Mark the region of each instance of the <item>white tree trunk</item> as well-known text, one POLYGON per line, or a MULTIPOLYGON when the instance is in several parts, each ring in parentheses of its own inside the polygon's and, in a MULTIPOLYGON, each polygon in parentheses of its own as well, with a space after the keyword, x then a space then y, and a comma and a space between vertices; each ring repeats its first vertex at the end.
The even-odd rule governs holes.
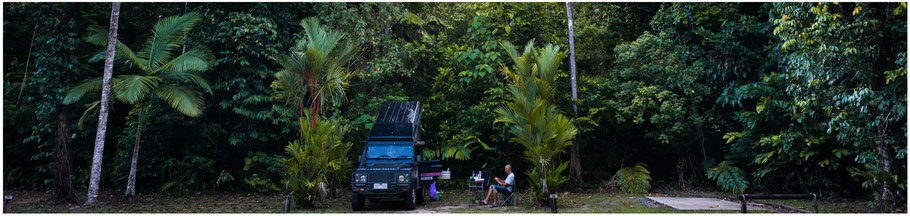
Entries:
MULTIPOLYGON (((576 119, 578 115, 576 100, 577 100, 576 71, 574 44, 574 21, 572 13, 572 7, 571 2, 566 2, 568 22, 569 54, 570 77, 571 93, 573 101, 572 106, 576 119)), ((583 183, 581 172, 582 171, 581 166, 580 156, 578 143, 573 139, 573 145, 569 147, 570 149, 570 173, 573 174, 576 179, 576 185, 579 189, 583 183)))
POLYGON ((112 5, 108 42, 104 67, 102 94, 100 105, 98 126, 95 141, 92 163, 90 180, 87 195, 87 200, 84 205, 93 205, 97 203, 98 192, 100 181, 103 156, 104 145, 107 123, 108 111, 112 80, 112 72, 113 68, 117 35, 120 7, 120 2, 113 2, 112 5))

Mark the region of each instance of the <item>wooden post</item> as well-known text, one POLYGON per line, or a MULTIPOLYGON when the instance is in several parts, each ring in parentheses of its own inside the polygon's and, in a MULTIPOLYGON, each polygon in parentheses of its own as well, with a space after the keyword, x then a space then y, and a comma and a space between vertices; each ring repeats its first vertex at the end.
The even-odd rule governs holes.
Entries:
POLYGON ((549 199, 550 203, 551 213, 556 213, 558 212, 557 205, 557 199, 558 195, 556 194, 550 194, 549 199))
POLYGON ((747 208, 746 197, 745 195, 741 195, 740 197, 741 205, 741 213, 747 213, 747 208))
POLYGON ((284 207, 284 213, 289 213, 291 204, 291 196, 289 195, 287 196, 286 197, 284 207))
POLYGON ((4 198, 3 213, 8 213, 9 211, 9 205, 14 196, 10 195, 5 195, 4 198))
POLYGON ((818 208, 817 202, 817 198, 816 194, 813 193, 812 195, 813 197, 813 213, 819 213, 818 208))

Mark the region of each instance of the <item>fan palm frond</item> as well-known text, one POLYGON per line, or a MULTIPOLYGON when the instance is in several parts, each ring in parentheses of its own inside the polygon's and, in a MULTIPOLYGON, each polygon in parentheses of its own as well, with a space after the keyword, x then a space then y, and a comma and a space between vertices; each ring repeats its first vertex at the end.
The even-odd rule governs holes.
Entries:
POLYGON ((275 79, 270 86, 275 90, 274 94, 276 99, 286 101, 292 104, 299 104, 303 102, 304 97, 308 91, 305 78, 300 73, 294 73, 288 70, 282 70, 274 74, 275 79))
POLYGON ((276 62, 280 64, 283 68, 290 71, 294 73, 303 74, 303 71, 307 66, 306 62, 297 53, 292 51, 290 55, 284 54, 277 54, 270 57, 272 59, 276 62))
POLYGON ((348 72, 343 66, 355 56, 358 51, 357 47, 350 43, 343 42, 344 34, 330 30, 320 24, 316 18, 311 17, 302 20, 300 24, 305 30, 305 38, 298 41, 288 54, 281 54, 270 57, 282 66, 283 70, 275 74, 276 80, 271 86, 276 89, 276 97, 291 103, 299 104, 305 101, 304 97, 311 93, 311 101, 321 107, 328 102, 333 104, 344 100, 345 89, 349 84, 349 79, 356 76, 357 72, 348 72))
POLYGON ((313 85, 317 88, 316 95, 320 95, 319 100, 317 104, 322 106, 328 102, 335 103, 340 102, 345 100, 345 89, 350 85, 349 81, 351 77, 351 74, 345 72, 344 68, 336 65, 333 65, 321 75, 319 81, 313 85))

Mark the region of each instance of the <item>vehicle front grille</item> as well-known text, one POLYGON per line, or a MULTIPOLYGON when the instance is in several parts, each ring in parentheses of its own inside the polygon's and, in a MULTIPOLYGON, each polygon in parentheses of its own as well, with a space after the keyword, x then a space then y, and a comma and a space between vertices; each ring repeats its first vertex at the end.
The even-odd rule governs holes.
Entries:
POLYGON ((394 173, 371 173, 369 174, 368 175, 368 182, 381 182, 394 183, 395 178, 394 173))

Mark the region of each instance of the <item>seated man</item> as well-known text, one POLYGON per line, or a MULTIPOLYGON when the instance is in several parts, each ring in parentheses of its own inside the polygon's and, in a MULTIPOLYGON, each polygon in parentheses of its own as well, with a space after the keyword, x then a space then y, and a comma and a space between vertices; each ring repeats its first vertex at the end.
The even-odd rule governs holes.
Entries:
POLYGON ((481 204, 487 205, 487 201, 492 194, 494 197, 494 203, 491 207, 496 207, 499 205, 498 200, 498 196, 493 194, 501 193, 507 196, 511 194, 513 190, 512 191, 512 186, 514 183, 514 175, 510 165, 506 165, 504 169, 507 174, 505 181, 497 177, 495 179, 498 185, 491 185, 488 194, 481 204))

